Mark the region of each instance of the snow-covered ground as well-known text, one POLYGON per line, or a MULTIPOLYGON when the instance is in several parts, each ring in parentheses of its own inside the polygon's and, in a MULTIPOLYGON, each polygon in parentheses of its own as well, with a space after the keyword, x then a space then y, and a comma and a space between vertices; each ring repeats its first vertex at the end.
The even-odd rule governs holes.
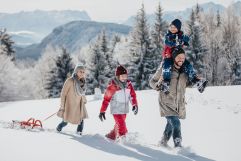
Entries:
MULTIPOLYGON (((178 150, 173 148, 169 149, 157 146, 160 140, 166 123, 165 118, 161 118, 159 114, 159 108, 157 99, 158 93, 152 90, 142 91, 138 91, 137 95, 139 103, 139 112, 136 117, 133 113, 129 113, 127 119, 127 125, 129 132, 126 138, 116 142, 112 142, 104 138, 104 135, 112 129, 114 124, 113 118, 108 112, 106 121, 102 122, 98 119, 98 115, 101 104, 101 100, 95 101, 92 96, 88 96, 87 108, 90 118, 85 120, 84 135, 82 136, 75 135, 76 125, 69 125, 63 129, 63 133, 56 133, 55 128, 61 120, 56 115, 43 122, 44 131, 30 131, 22 129, 12 129, 8 127, 12 120, 25 120, 31 117, 42 120, 57 111, 59 107, 59 99, 36 100, 0 103, 0 161, 14 161, 18 160, 27 161, 45 161, 49 160, 66 161, 77 161, 81 160, 85 161, 104 160, 109 161, 113 160, 118 161, 134 161, 138 160, 145 161, 156 161, 161 160, 166 161, 170 160, 183 161, 195 160, 202 161, 214 160, 225 161, 236 161, 241 160, 240 154, 241 136, 241 86, 231 86, 229 87, 208 87, 202 95, 195 89, 188 89, 186 94, 187 108, 187 118, 181 121, 183 141, 184 148, 178 150)), ((168 144, 173 147, 172 139, 168 144)))

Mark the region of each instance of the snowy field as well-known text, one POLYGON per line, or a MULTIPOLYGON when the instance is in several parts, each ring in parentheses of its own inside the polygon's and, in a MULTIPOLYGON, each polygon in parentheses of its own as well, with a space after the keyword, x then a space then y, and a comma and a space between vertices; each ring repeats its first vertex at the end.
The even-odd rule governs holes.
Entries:
MULTIPOLYGON (((12 102, 6 102, 0 103, 0 161, 14 161, 18 160, 25 161, 49 161, 53 160, 62 161, 92 161, 96 160, 103 161, 135 161, 139 160, 144 161, 188 161, 192 160, 203 161, 215 160, 222 161, 241 161, 240 151, 241 139, 241 86, 231 86, 227 87, 208 87, 202 95, 195 89, 188 89, 186 94, 187 108, 187 118, 181 121, 182 125, 183 148, 179 149, 158 147, 158 143, 160 140, 166 123, 165 119, 160 117, 157 98, 159 94, 154 90, 138 91, 137 95, 139 106, 139 112, 136 117, 132 112, 128 114, 127 121, 127 125, 129 132, 126 138, 115 142, 110 141, 104 138, 104 135, 112 129, 114 124, 112 116, 107 111, 107 121, 101 122, 98 118, 99 111, 101 104, 101 100, 93 100, 93 96, 88 96, 87 108, 90 118, 85 121, 84 133, 82 137, 75 134, 76 126, 71 124, 64 128, 62 133, 58 133, 54 130, 61 119, 55 116, 43 122, 44 130, 42 131, 37 130, 13 129, 9 128, 9 124, 13 120, 25 120, 31 117, 42 120, 58 110, 60 99, 35 100, 12 102)), ((172 139, 168 144, 173 147, 172 139)))

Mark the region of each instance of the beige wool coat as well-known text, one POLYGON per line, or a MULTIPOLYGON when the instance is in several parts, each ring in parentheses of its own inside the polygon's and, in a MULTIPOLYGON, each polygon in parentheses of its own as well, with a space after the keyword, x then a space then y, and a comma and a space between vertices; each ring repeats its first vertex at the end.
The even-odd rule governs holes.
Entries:
MULTIPOLYGON (((185 119, 186 115, 185 100, 185 95, 188 79, 185 73, 180 73, 177 69, 173 68, 172 69, 171 73, 170 89, 170 93, 168 94, 163 93, 165 92, 160 91, 159 93, 159 97, 158 102, 159 100, 160 113, 162 117, 169 116, 179 116, 180 119, 185 119)), ((150 85, 153 89, 157 90, 157 86, 156 88, 157 83, 162 76, 161 77, 162 72, 162 68, 160 67, 153 76, 150 81, 150 85)))
POLYGON ((81 96, 76 93, 75 86, 73 78, 68 78, 65 82, 61 92, 61 103, 60 110, 62 110, 64 111, 62 115, 60 117, 64 118, 63 119, 63 121, 68 122, 74 124, 80 124, 80 122, 84 119, 88 118, 88 115, 85 104, 87 103, 87 101, 85 95, 81 96))

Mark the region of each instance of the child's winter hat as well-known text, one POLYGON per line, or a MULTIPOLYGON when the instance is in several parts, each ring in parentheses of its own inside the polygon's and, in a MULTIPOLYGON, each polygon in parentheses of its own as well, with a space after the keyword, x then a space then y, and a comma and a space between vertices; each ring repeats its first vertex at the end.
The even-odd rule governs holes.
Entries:
POLYGON ((179 32, 181 29, 182 24, 181 21, 178 19, 176 19, 172 21, 171 24, 172 25, 174 25, 178 30, 179 32))
POLYGON ((175 47, 177 48, 173 48, 172 51, 172 56, 174 60, 179 54, 185 54, 185 51, 180 47, 175 47))
POLYGON ((121 65, 120 65, 116 68, 115 75, 118 76, 124 74, 128 74, 127 69, 121 65))

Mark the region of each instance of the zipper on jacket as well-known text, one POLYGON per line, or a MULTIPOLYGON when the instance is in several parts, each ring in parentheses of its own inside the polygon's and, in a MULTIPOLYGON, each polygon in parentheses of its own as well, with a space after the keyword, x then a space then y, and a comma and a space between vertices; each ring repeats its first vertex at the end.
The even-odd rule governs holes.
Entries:
POLYGON ((178 98, 178 87, 180 75, 180 72, 178 70, 178 74, 176 88, 176 100, 177 108, 176 108, 178 112, 179 108, 179 104, 177 96, 178 98))
POLYGON ((126 108, 126 95, 125 88, 124 86, 124 91, 125 103, 125 110, 126 108))

